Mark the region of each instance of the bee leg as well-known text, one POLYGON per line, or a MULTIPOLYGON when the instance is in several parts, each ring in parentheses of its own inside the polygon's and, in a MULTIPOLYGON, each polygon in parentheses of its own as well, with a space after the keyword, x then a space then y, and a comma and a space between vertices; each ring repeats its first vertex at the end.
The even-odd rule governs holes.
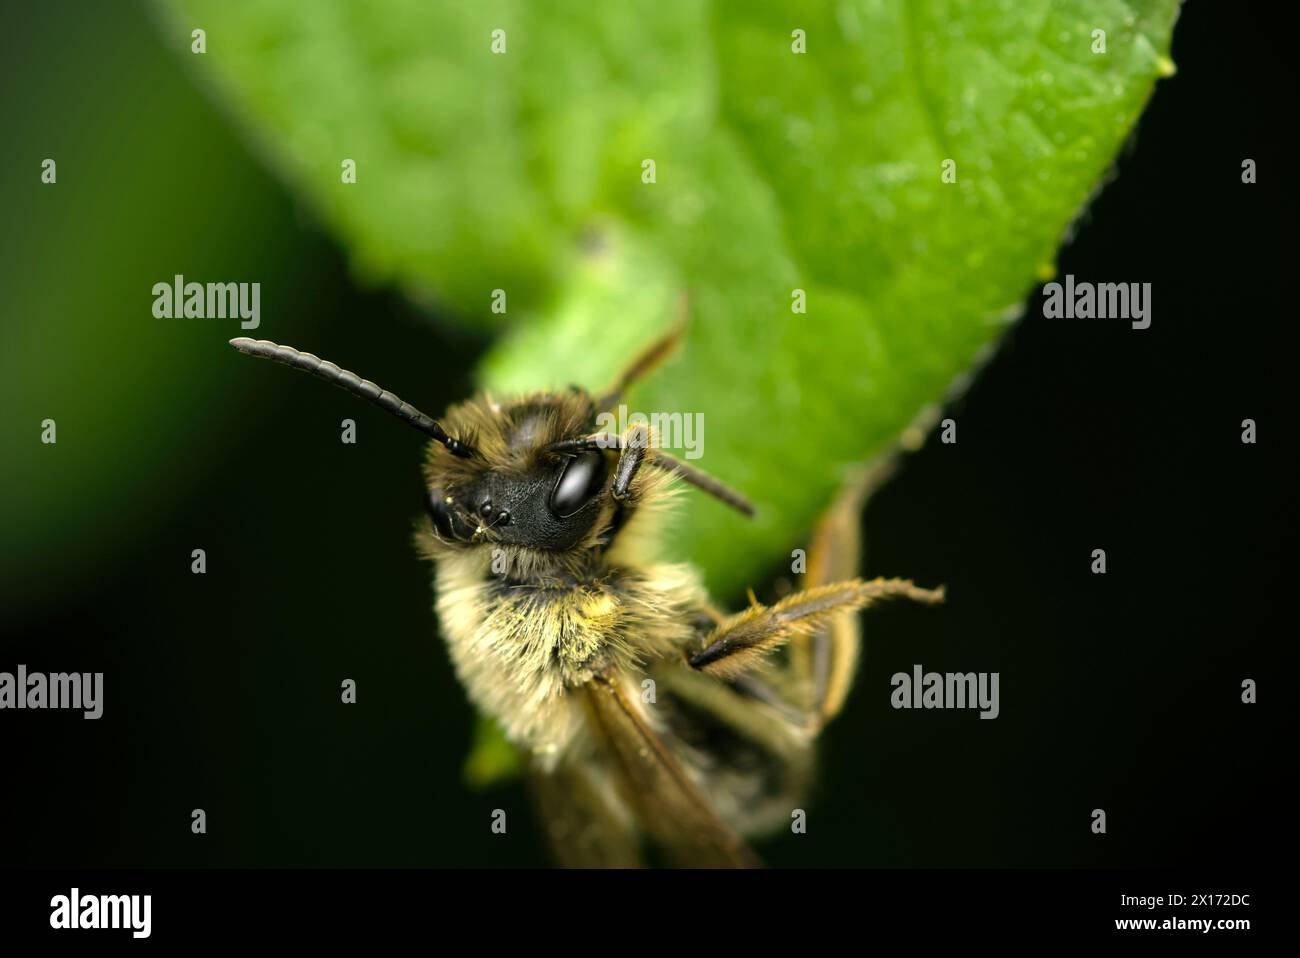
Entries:
POLYGON ((922 590, 903 580, 856 581, 860 550, 860 520, 865 499, 892 473, 894 458, 888 457, 875 466, 861 470, 844 488, 820 522, 808 549, 801 590, 769 609, 756 604, 718 627, 702 651, 690 659, 693 666, 729 678, 740 692, 769 705, 814 734, 840 711, 851 685, 859 652, 860 628, 857 616, 847 613, 881 598, 904 597, 926 602, 941 601, 942 591, 922 590), (784 655, 770 657, 777 667, 757 677, 744 671, 785 642, 784 655))
MULTIPOLYGON (((841 710, 855 675, 861 643, 860 619, 855 615, 841 615, 833 618, 811 635, 798 637, 789 650, 790 693, 796 706, 805 713, 804 725, 816 732, 841 710)), ((893 457, 888 457, 873 469, 864 469, 845 485, 817 526, 806 556, 806 565, 800 584, 804 590, 857 576, 861 558, 861 519, 866 500, 893 472, 893 457)))
POLYGON ((798 637, 810 637, 832 621, 836 615, 856 610, 881 599, 901 597, 929 603, 942 602, 944 591, 919 588, 908 580, 882 578, 869 581, 855 579, 805 590, 791 595, 772 606, 755 605, 729 618, 710 635, 704 648, 689 657, 689 664, 695 669, 723 678, 733 678, 756 666, 765 656, 798 637))
POLYGON ((640 467, 645 460, 646 451, 649 445, 649 433, 645 424, 637 424, 630 429, 625 437, 620 440, 620 453, 615 472, 611 493, 614 499, 621 501, 627 498, 630 485, 640 467))
MULTIPOLYGON (((764 677, 742 676, 737 682, 745 693, 777 709, 814 735, 841 710, 855 675, 861 640, 860 618, 852 614, 836 616, 811 635, 796 637, 789 645, 780 670, 764 677)), ((861 518, 866 501, 894 474, 898 457, 890 452, 868 466, 859 466, 819 521, 805 556, 805 568, 799 583, 803 590, 857 577, 861 555, 861 518)))
POLYGON ((626 389, 652 371, 673 354, 680 344, 687 326, 687 301, 683 296, 678 302, 677 317, 667 333, 650 344, 629 365, 612 385, 595 400, 595 408, 599 411, 607 411, 619 401, 626 389))

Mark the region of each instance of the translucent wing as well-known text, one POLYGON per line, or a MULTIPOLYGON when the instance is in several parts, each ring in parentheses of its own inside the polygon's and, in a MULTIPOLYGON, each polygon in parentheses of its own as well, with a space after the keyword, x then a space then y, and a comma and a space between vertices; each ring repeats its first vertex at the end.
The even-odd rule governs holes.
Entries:
POLYGON ((600 770, 589 765, 561 767, 552 771, 529 770, 528 784, 554 858, 561 866, 573 868, 618 868, 639 867, 642 862, 635 823, 619 797, 611 792, 614 786, 600 770))
POLYGON ((612 678, 600 674, 586 687, 592 720, 607 748, 625 800, 636 812, 642 826, 672 864, 683 867, 758 867, 760 862, 742 838, 720 818, 653 729, 612 678))

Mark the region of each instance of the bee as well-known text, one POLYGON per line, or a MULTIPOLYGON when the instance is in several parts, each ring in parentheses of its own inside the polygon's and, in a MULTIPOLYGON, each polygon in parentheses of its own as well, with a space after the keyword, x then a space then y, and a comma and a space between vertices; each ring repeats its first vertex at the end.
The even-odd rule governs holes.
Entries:
POLYGON ((594 431, 600 414, 615 407, 625 390, 668 357, 683 336, 681 322, 637 357, 599 396, 578 387, 497 401, 483 394, 451 407, 438 422, 384 389, 313 355, 266 341, 231 339, 236 350, 306 371, 373 403, 430 437, 424 467, 427 514, 416 523, 415 546, 433 564, 436 609, 452 664, 473 705, 493 719, 524 758, 529 784, 554 857, 566 866, 637 866, 651 860, 678 866, 730 867, 760 864, 746 839, 785 824, 810 785, 816 736, 845 703, 861 641, 855 611, 893 596, 934 604, 944 596, 901 579, 857 579, 858 523, 866 483, 849 485, 820 523, 807 555, 802 588, 767 606, 750 594, 750 607, 728 615, 712 604, 696 569, 661 557, 665 514, 687 485, 750 517, 755 512, 748 500, 722 482, 664 451, 644 421, 617 435, 594 431))

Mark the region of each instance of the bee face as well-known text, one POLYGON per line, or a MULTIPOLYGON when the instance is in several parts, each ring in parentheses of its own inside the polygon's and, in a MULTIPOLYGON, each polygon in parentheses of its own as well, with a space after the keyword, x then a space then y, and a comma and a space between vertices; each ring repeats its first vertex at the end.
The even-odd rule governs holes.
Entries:
POLYGON ((556 551, 569 550, 578 544, 601 518, 609 470, 603 452, 586 451, 574 456, 564 456, 547 467, 539 467, 522 474, 485 470, 473 481, 452 486, 434 485, 428 489, 428 511, 438 536, 446 542, 469 545, 490 541, 556 551))
POLYGON ((436 534, 445 544, 469 546, 492 542, 558 552, 576 548, 599 522, 607 522, 612 512, 608 493, 610 471, 606 450, 558 453, 549 449, 554 443, 583 436, 591 428, 591 401, 584 394, 534 396, 503 407, 487 402, 470 401, 449 411, 445 421, 461 435, 473 436, 474 457, 459 458, 432 444, 426 474, 427 508, 436 534))

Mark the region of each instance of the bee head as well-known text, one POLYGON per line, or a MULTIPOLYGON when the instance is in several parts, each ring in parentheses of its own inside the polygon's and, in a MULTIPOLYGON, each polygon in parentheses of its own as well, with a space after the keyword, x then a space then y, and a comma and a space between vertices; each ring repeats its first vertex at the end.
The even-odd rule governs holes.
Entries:
POLYGON ((568 551, 599 538, 600 531, 610 523, 619 506, 609 496, 612 452, 604 449, 557 450, 554 446, 589 433, 595 409, 588 394, 575 389, 567 394, 541 394, 499 404, 488 398, 471 400, 451 409, 444 419, 449 431, 474 451, 469 457, 459 457, 440 444, 430 444, 426 468, 426 506, 436 537, 446 545, 507 544, 554 552, 568 551))
POLYGON ((466 548, 497 542, 548 553, 585 552, 608 544, 622 526, 632 506, 650 486, 636 472, 643 461, 692 485, 750 516, 754 510, 745 499, 715 479, 661 451, 646 457, 647 433, 635 432, 625 439, 591 433, 598 410, 609 409, 624 387, 662 360, 681 334, 681 323, 667 338, 655 344, 622 375, 615 389, 596 400, 577 386, 564 393, 540 393, 501 404, 482 396, 453 407, 440 423, 381 387, 312 354, 270 342, 239 338, 230 341, 238 351, 306 371, 374 404, 431 437, 425 471, 425 502, 433 538, 442 548, 466 548))

